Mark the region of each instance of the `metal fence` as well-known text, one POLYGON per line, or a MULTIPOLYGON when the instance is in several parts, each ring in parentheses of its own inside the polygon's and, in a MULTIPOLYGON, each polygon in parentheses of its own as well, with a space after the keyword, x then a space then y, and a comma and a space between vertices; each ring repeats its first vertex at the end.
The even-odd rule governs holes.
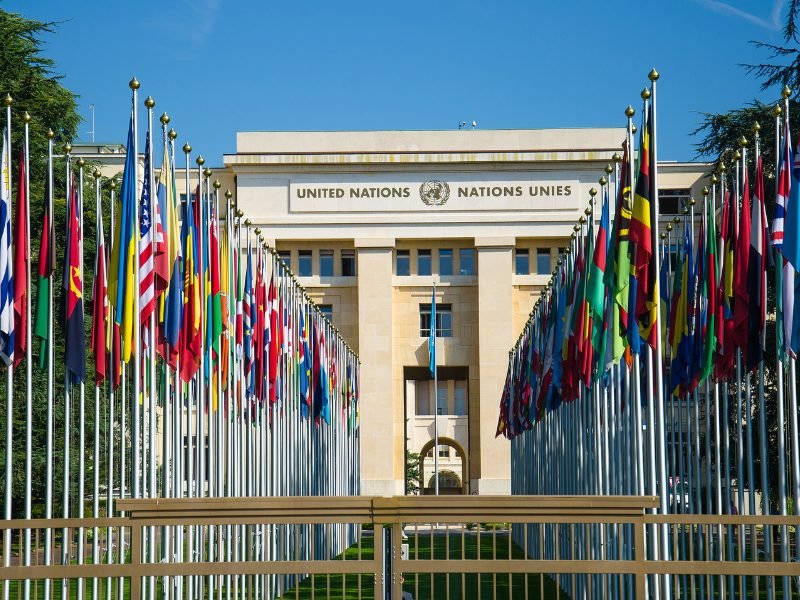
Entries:
POLYGON ((0 569, 5 598, 383 598, 391 599, 456 598, 800 598, 800 564, 773 551, 780 535, 796 536, 800 517, 689 515, 651 515, 659 500, 652 497, 608 496, 411 496, 407 497, 306 497, 211 499, 148 499, 119 501, 122 517, 94 519, 13 520, 0 522, 3 555, 10 552, 9 567, 0 569), (32 566, 23 566, 18 553, 27 529, 34 546, 32 566), (657 556, 664 534, 672 543, 670 556, 657 556), (45 547, 51 552, 51 565, 45 565, 45 547))

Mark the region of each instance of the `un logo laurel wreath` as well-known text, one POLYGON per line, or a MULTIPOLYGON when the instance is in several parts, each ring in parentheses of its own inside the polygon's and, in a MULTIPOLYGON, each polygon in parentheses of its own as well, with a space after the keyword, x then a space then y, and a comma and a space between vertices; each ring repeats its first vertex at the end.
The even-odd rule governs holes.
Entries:
POLYGON ((431 180, 422 183, 419 190, 421 200, 428 206, 439 206, 445 204, 449 198, 450 192, 450 186, 445 182, 437 180, 431 180))

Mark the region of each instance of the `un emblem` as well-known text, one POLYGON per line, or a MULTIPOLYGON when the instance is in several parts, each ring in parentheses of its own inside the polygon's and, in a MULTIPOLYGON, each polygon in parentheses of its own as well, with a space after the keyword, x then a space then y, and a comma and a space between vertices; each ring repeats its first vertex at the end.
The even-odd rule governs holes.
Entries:
POLYGON ((450 186, 445 182, 437 180, 431 180, 422 183, 419 190, 422 201, 429 206, 439 206, 445 204, 449 198, 450 192, 450 186))

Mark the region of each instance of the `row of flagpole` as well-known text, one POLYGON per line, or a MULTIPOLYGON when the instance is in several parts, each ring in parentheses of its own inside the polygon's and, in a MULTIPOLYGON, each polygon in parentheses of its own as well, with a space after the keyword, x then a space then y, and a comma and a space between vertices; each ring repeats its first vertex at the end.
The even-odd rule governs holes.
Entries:
MULTIPOLYGON (((651 87, 643 92, 644 108, 637 169, 633 149, 633 109, 628 107, 627 139, 599 182, 602 207, 597 223, 596 190, 552 276, 512 351, 501 402, 497 433, 512 439, 512 494, 551 493, 657 495, 661 513, 756 514, 756 487, 762 488, 762 513, 788 514, 788 500, 800 506, 800 453, 795 363, 800 337, 794 296, 800 257, 800 171, 794 167, 789 130, 789 89, 774 110, 776 138, 776 209, 771 225, 767 219, 759 129, 755 124, 754 159, 748 163, 749 140, 743 139, 720 160, 704 191, 698 226, 694 199, 663 228, 659 227, 655 110, 657 73, 650 73, 651 87), (776 367, 765 366, 767 318, 767 264, 775 260, 776 367), (776 407, 774 442, 767 426, 769 404, 776 407), (777 482, 769 478, 769 452, 777 454, 777 482), (616 197, 613 228, 609 218, 609 197, 616 197), (770 490, 777 491, 777 502, 770 503, 770 490)), ((772 528, 719 527, 715 536, 666 525, 648 530, 648 553, 654 558, 689 560, 709 556, 718 560, 743 560, 761 551, 763 560, 797 560, 800 555, 800 536, 784 527, 777 533, 781 556, 773 556, 772 528)), ((653 597, 700 593, 758 594, 761 583, 757 577, 665 577, 648 581, 653 597)), ((633 551, 630 531, 587 531, 593 557, 633 551)), ((626 597, 633 595, 632 580, 623 577, 601 581, 626 597)), ((772 598, 777 585, 788 594, 789 581, 766 582, 767 597, 772 598)), ((582 595, 597 587, 580 580, 573 592, 582 595)), ((553 550, 533 547, 544 556, 553 550)), ((537 547, 538 534, 527 538, 537 547)))
MULTIPOLYGON (((63 463, 61 513, 64 518, 113 515, 115 498, 177 498, 314 495, 356 495, 360 492, 359 359, 312 301, 257 228, 238 210, 230 190, 223 194, 199 155, 190 168, 191 145, 184 144, 186 200, 176 195, 175 133, 165 112, 161 117, 162 165, 157 180, 154 165, 153 99, 148 96, 143 172, 139 160, 138 80, 131 80, 131 116, 120 192, 114 179, 105 186, 99 170, 94 169, 96 256, 84 257, 85 160, 73 160, 69 143, 64 145, 67 209, 65 223, 55 223, 54 133, 49 132, 35 319, 31 313, 30 191, 27 112, 24 116, 25 137, 15 190, 11 182, 12 99, 7 96, 0 199, 0 349, 7 373, 3 486, 4 518, 33 517, 33 479, 45 479, 43 506, 35 509, 50 519, 56 510, 57 455, 63 463), (63 390, 57 382, 54 324, 55 231, 61 225, 66 238, 62 270, 63 390), (15 396, 25 402, 24 510, 14 508, 15 396), (42 450, 33 446, 34 410, 46 401, 46 440, 44 471, 34 472, 33 457, 42 450), (84 339, 85 264, 93 260, 91 340, 84 339), (38 363, 47 373, 46 395, 33 390, 33 333, 41 343, 38 363), (95 366, 93 406, 86 398, 87 344, 91 346, 95 366), (14 369, 25 360, 24 396, 15 384, 14 369), (110 207, 109 248, 105 244, 104 198, 110 207), (63 408, 62 431, 57 432, 59 403, 63 408), (88 449, 86 435, 89 418, 93 426, 88 449), (13 191, 18 202, 12 215, 13 191)), ((336 556, 354 540, 355 528, 344 525, 313 530, 311 525, 150 528, 146 533, 144 561, 251 560, 336 556)), ((224 590, 227 597, 273 597, 299 582, 295 577, 263 576, 227 578, 178 577, 147 581, 148 597, 197 597, 224 590)), ((119 529, 91 532, 45 531, 43 564, 85 562, 88 542, 93 562, 124 562, 129 541, 119 529)), ((91 582, 92 597, 123 597, 127 583, 95 580, 91 582)), ((32 546, 30 529, 24 531, 23 564, 31 565, 32 546)), ((6 567, 10 564, 12 538, 7 528, 2 551, 6 567)), ((44 598, 56 597, 52 580, 44 580, 44 598)), ((66 598, 73 583, 62 581, 59 597, 66 598)), ((85 597, 85 582, 77 582, 77 598, 85 597)), ((31 581, 24 581, 23 597, 31 597, 31 581)), ((4 598, 10 598, 11 585, 4 585, 4 598)))

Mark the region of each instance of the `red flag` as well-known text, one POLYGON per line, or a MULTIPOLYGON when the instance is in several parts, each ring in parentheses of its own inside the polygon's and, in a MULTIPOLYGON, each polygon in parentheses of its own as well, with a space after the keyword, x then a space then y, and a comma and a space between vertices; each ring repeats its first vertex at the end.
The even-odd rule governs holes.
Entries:
MULTIPOLYGON (((733 340, 736 349, 741 349, 745 360, 748 344, 747 340, 749 328, 749 308, 750 300, 748 288, 748 275, 750 251, 751 223, 751 212, 749 186, 746 164, 743 176, 743 191, 741 211, 741 218, 739 224, 735 250, 734 291, 734 305, 733 340)), ((736 206, 733 211, 736 213, 736 206)))
POLYGON ((270 281, 268 301, 270 338, 269 343, 269 355, 268 374, 269 386, 268 391, 270 404, 277 401, 277 379, 278 359, 281 340, 280 332, 281 326, 279 322, 279 310, 276 286, 275 286, 274 271, 270 281))
POLYGON ((27 345, 27 304, 29 285, 27 274, 29 257, 28 232, 27 220, 28 216, 28 197, 26 185, 25 156, 23 149, 20 154, 19 175, 14 241, 15 254, 14 275, 14 328, 15 334, 14 363, 16 367, 25 356, 27 345))
POLYGON ((95 356, 95 364, 96 368, 95 383, 98 387, 107 378, 108 372, 107 337, 106 324, 109 313, 109 305, 107 295, 106 266, 104 238, 102 224, 102 218, 99 218, 97 232, 97 251, 93 289, 92 344, 92 350, 95 356))

